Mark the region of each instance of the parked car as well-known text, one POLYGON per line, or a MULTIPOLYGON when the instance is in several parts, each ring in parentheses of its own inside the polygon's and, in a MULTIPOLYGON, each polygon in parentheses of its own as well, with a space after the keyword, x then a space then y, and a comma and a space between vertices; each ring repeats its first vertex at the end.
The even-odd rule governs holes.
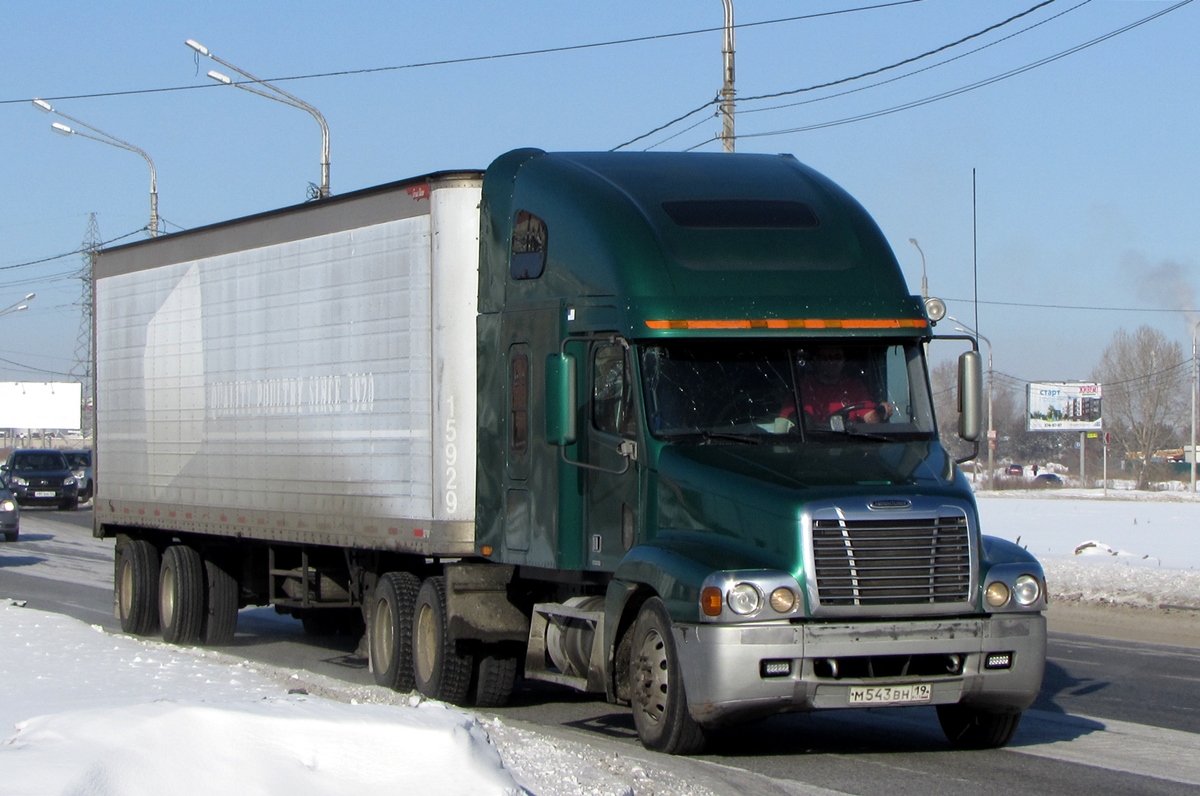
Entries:
POLYGON ((78 487, 79 502, 85 502, 91 499, 94 493, 93 458, 92 451, 87 449, 63 449, 63 453, 75 475, 78 487))
POLYGON ((1065 483, 1064 479, 1055 473, 1046 472, 1038 475, 1033 479, 1035 486, 1048 487, 1062 487, 1065 483))
POLYGON ((11 492, 4 488, 0 488, 0 529, 6 542, 14 542, 18 540, 19 531, 20 509, 15 498, 11 492))
POLYGON ((54 505, 61 510, 74 510, 79 503, 78 487, 75 475, 61 451, 49 449, 19 449, 11 452, 5 464, 0 467, 0 475, 20 506, 54 505))
POLYGON ((1006 466, 1004 471, 1005 475, 1015 476, 1019 476, 1023 474, 1023 466, 1018 464, 1010 464, 1006 466))

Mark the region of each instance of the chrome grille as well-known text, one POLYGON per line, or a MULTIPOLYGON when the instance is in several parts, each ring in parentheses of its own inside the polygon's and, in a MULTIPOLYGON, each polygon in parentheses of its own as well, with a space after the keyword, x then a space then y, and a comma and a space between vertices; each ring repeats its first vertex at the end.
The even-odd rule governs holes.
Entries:
POLYGON ((814 519, 812 535, 817 590, 821 606, 870 606, 966 602, 970 589, 970 554, 968 529, 965 517, 953 517, 855 520, 835 519, 814 519))

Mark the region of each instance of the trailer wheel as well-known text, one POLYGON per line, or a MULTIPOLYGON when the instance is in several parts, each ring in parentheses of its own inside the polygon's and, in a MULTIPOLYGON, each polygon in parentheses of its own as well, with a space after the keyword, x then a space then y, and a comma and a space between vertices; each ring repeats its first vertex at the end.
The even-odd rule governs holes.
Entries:
POLYGON ((667 753, 684 755, 698 753, 705 744, 705 732, 690 714, 671 630, 671 621, 661 600, 654 596, 644 604, 639 613, 633 629, 630 665, 631 698, 633 715, 640 740, 646 748, 667 753))
POLYGON ((369 655, 371 667, 376 683, 402 692, 411 691, 415 688, 412 647, 413 613, 421 583, 414 574, 407 572, 390 572, 381 576, 376 587, 369 629, 369 655))
POLYGON ((951 744, 957 748, 966 749, 986 749, 1003 747, 1012 739, 1021 719, 1021 711, 990 711, 959 703, 960 704, 937 705, 937 713, 940 725, 951 744))
POLYGON ((201 636, 206 645, 219 646, 229 644, 235 636, 238 616, 239 588, 237 580, 219 563, 205 556, 204 567, 206 578, 205 613, 201 636))
POLYGON ((206 577, 201 557, 195 549, 184 545, 173 545, 164 552, 159 576, 159 617, 164 640, 169 643, 190 644, 199 641, 205 616, 204 590, 206 577))
POLYGON ((502 648, 491 646, 476 657, 473 682, 471 690, 472 704, 476 707, 487 708, 502 707, 508 704, 517 678, 519 660, 515 654, 506 654, 502 648))
POLYGON ((469 693, 472 677, 472 656, 459 654, 453 642, 449 640, 444 578, 439 576, 425 579, 418 594, 413 619, 413 659, 417 690, 425 696, 458 705, 464 704, 469 693))
POLYGON ((135 539, 128 541, 121 546, 118 557, 114 588, 118 611, 123 632, 135 635, 150 635, 158 631, 158 589, 160 558, 157 549, 148 541, 135 539))

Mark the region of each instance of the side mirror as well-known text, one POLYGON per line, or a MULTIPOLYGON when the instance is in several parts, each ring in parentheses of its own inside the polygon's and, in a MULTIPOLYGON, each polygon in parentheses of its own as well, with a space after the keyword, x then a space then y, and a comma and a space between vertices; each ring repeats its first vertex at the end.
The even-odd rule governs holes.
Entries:
POLYGON ((961 438, 969 442, 979 441, 982 431, 982 388, 983 384, 981 358, 977 351, 969 351, 960 355, 958 365, 958 400, 959 422, 958 431, 961 438))
POLYGON ((561 447, 572 444, 576 441, 577 427, 577 385, 576 362, 574 355, 559 353, 547 357, 546 366, 545 398, 546 436, 548 442, 561 447))

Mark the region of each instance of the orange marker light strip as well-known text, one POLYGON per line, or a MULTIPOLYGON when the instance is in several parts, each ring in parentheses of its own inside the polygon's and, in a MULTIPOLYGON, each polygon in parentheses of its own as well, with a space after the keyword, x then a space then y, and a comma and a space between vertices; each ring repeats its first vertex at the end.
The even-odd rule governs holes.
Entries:
POLYGON ((928 328, 928 321, 924 319, 909 318, 891 319, 871 319, 701 319, 679 320, 645 320, 647 327, 653 330, 714 330, 747 329, 879 329, 928 328))
POLYGON ((701 593, 701 609, 704 615, 712 617, 720 616, 722 608, 722 594, 720 589, 714 586, 704 587, 701 593))

